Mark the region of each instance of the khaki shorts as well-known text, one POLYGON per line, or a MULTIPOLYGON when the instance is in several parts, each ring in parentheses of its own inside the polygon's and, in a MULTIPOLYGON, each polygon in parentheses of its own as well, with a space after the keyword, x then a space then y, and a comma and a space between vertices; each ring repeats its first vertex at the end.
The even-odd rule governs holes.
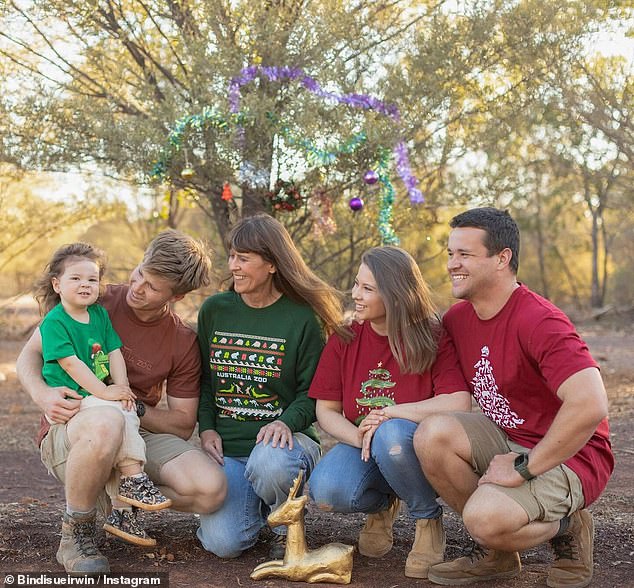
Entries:
MULTIPOLYGON (((497 489, 507 495, 523 508, 531 521, 535 520, 548 522, 557 521, 584 507, 584 499, 581 483, 577 475, 567 466, 562 464, 515 488, 510 488, 496 485, 497 489)), ((512 451, 517 453, 530 451, 529 449, 511 441, 500 428, 482 413, 474 412, 468 413, 453 413, 463 427, 471 443, 472 465, 476 474, 483 475, 494 456, 512 451)))
MULTIPOLYGON (((174 435, 153 433, 140 429, 139 432, 146 444, 146 461, 144 470, 155 484, 162 484, 160 473, 162 466, 173 459, 189 451, 199 449, 193 445, 174 435)), ((65 477, 66 463, 71 446, 67 433, 67 428, 65 424, 57 424, 52 426, 42 441, 40 448, 42 461, 49 472, 63 484, 65 484, 65 477)), ((111 509, 109 497, 115 496, 118 489, 118 483, 119 473, 113 470, 113 474, 106 485, 106 490, 98 499, 97 504, 101 514, 108 514, 111 509)))

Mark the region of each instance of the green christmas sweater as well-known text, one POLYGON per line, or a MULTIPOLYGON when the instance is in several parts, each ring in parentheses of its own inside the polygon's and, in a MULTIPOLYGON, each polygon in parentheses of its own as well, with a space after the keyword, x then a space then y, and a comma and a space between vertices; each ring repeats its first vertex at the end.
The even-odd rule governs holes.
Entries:
POLYGON ((275 420, 283 421, 293 432, 303 432, 318 441, 318 436, 313 424, 315 420, 315 401, 308 397, 308 390, 324 344, 324 335, 315 314, 309 306, 296 303, 283 296, 270 306, 263 308, 253 308, 246 305, 238 294, 231 291, 214 295, 203 303, 198 316, 198 336, 202 357, 201 394, 198 415, 200 432, 211 429, 216 430, 222 438, 224 455, 232 457, 247 457, 254 447, 257 434, 261 427, 275 420))

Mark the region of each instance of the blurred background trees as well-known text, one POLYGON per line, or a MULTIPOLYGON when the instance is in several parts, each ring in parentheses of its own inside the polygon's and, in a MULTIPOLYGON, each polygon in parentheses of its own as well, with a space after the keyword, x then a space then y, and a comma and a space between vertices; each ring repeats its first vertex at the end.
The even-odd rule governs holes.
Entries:
POLYGON ((555 2, 498 0, 366 2, 338 0, 59 0, 8 0, 0 10, 0 80, 0 161, 4 162, 0 200, 32 220, 20 224, 7 215, 6 239, 15 248, 0 248, 2 276, 12 276, 17 292, 28 281, 15 272, 40 271, 38 250, 47 253, 59 239, 89 238, 108 250, 115 279, 123 279, 152 235, 169 225, 204 237, 217 253, 217 268, 223 268, 223 236, 240 215, 266 209, 287 224, 312 267, 339 287, 349 288, 361 251, 382 241, 376 219, 381 213, 379 192, 363 182, 363 174, 402 137, 408 142, 410 165, 425 196, 425 204, 412 205, 393 165, 389 175, 396 190, 392 224, 402 243, 417 259, 442 305, 450 303, 444 269, 447 218, 468 206, 488 204, 509 208, 522 226, 523 242, 520 279, 558 303, 581 307, 631 306, 634 299, 633 198, 634 141, 633 44, 616 54, 606 45, 612 31, 624 38, 632 29, 632 3, 625 0, 555 2), (370 96, 399 109, 399 121, 379 111, 329 100, 294 78, 240 75, 250 66, 298 70, 334 96, 370 96), (302 196, 296 211, 275 210, 269 195, 278 180, 292 183, 302 196), (320 236, 318 229, 328 212, 309 198, 318 193, 331 208, 337 232, 320 236), (76 201, 63 200, 70 181, 78 184, 76 201), (362 197, 366 205, 356 213, 347 205, 352 197, 362 197), (222 199, 224 184, 229 183, 234 199, 222 199), (58 219, 46 206, 56 206, 64 221, 58 219), (72 179, 55 185, 63 171, 72 179), (238 117, 231 114, 239 99, 238 117))

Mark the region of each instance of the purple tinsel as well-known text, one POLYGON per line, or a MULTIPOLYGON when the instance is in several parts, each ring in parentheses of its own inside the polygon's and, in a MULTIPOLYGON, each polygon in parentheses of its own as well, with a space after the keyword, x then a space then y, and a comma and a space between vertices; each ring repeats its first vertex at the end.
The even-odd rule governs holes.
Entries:
POLYGON ((412 174, 409 162, 407 148, 404 141, 400 140, 394 148, 394 157, 395 157, 397 173, 407 188, 410 201, 414 204, 419 204, 424 202, 424 198, 422 193, 417 187, 418 181, 416 177, 412 174))
MULTIPOLYGON (((310 92, 322 98, 357 108, 374 110, 392 119, 396 122, 400 122, 400 114, 396 105, 386 103, 374 97, 363 94, 338 94, 324 90, 315 79, 305 74, 302 69, 294 67, 264 66, 251 65, 242 69, 240 75, 233 78, 230 82, 228 96, 231 113, 239 113, 241 94, 241 87, 255 80, 260 73, 270 81, 278 81, 282 79, 295 80, 300 79, 302 85, 310 92)), ((417 187, 418 181, 411 171, 406 145, 404 141, 399 141, 394 148, 397 172, 407 188, 410 201, 415 205, 424 202, 423 194, 417 187)))
POLYGON ((320 97, 357 108, 370 109, 390 117, 397 122, 400 120, 400 115, 397 107, 393 104, 387 104, 373 97, 363 94, 338 94, 324 90, 315 79, 307 75, 299 68, 284 66, 260 66, 252 65, 242 69, 240 75, 232 78, 229 87, 229 97, 230 109, 232 113, 238 113, 240 105, 240 91, 241 87, 251 82, 260 74, 270 81, 278 81, 282 79, 295 80, 301 78, 301 83, 306 89, 320 97))

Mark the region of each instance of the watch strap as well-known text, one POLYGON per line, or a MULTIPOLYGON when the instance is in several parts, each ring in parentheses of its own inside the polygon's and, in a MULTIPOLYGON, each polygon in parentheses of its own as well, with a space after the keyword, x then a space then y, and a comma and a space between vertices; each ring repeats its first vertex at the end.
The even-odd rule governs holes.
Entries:
POLYGON ((520 453, 514 462, 514 468, 526 481, 530 481, 536 477, 529 471, 528 466, 528 453, 520 453))

